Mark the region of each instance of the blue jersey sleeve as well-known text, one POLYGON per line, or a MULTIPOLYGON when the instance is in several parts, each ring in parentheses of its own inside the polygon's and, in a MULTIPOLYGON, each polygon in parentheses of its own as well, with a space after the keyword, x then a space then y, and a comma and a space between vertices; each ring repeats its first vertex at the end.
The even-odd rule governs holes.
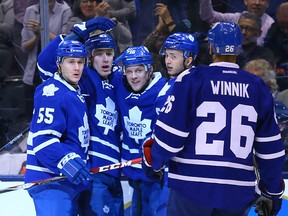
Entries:
POLYGON ((44 81, 50 78, 51 77, 53 77, 54 73, 57 72, 56 58, 57 50, 58 46, 64 39, 62 35, 59 35, 55 38, 42 50, 38 56, 37 62, 37 66, 39 74, 42 80, 44 81))

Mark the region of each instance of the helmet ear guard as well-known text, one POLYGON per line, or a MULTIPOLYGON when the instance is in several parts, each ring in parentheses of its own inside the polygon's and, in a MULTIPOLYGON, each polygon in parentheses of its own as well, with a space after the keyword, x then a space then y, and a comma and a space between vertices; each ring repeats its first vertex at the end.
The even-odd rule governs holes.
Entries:
POLYGON ((213 52, 216 54, 227 55, 239 55, 242 50, 242 44, 243 38, 242 33, 238 24, 231 22, 217 22, 208 32, 208 42, 211 44, 213 52))

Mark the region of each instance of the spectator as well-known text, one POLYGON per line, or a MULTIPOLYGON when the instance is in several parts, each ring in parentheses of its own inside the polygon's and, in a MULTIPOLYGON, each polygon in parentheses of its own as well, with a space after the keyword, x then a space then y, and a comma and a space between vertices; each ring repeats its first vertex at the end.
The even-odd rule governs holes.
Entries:
POLYGON ((77 41, 65 41, 59 45, 57 52, 57 61, 58 72, 50 79, 38 86, 35 92, 35 96, 34 111, 27 141, 27 161, 25 179, 25 183, 36 181, 63 175, 67 177, 65 181, 54 182, 30 188, 28 192, 32 198, 34 203, 37 216, 59 215, 60 214, 64 216, 78 215, 78 201, 80 193, 87 188, 87 180, 92 179, 89 168, 87 164, 88 150, 90 134, 87 116, 88 116, 87 108, 84 98, 79 89, 78 82, 82 75, 83 69, 87 60, 87 54, 83 45, 77 41))
POLYGON ((125 25, 128 29, 130 29, 130 25, 129 24, 131 21, 132 20, 136 18, 136 9, 135 0, 106 0, 109 5, 108 14, 109 12, 109 17, 114 19, 125 25))
POLYGON ((0 59, 2 59, 0 63, 0 83, 4 81, 4 80, 8 75, 10 73, 14 54, 13 52, 11 40, 11 36, 13 25, 14 18, 13 5, 13 0, 2 0, 0 3, 0 9, 1 7, 0 14, 0 59))
POLYGON ((280 5, 277 10, 276 14, 276 18, 277 18, 275 23, 273 23, 265 39, 265 46, 272 50, 272 51, 275 55, 277 67, 284 63, 288 63, 288 2, 285 2, 280 5))
POLYGON ((269 62, 264 59, 255 59, 257 60, 252 60, 246 63, 246 64, 243 69, 261 78, 270 90, 272 94, 274 99, 276 99, 279 93, 278 91, 278 87, 276 79, 276 74, 272 66, 269 62))
MULTIPOLYGON (((70 30, 73 25, 79 23, 83 22, 81 21, 86 21, 92 18, 101 16, 102 17, 111 18, 109 12, 110 5, 105 1, 99 3, 98 4, 96 0, 75 0, 73 8, 73 16, 68 22, 67 27, 66 34, 70 34, 70 30)), ((117 56, 128 47, 132 45, 132 36, 131 31, 127 28, 120 22, 115 22, 117 23, 116 27, 112 29, 111 34, 111 35, 114 39, 117 45, 115 56, 117 56)))
POLYGON ((23 75, 25 70, 26 62, 27 64, 28 53, 24 51, 21 47, 22 39, 21 32, 23 28, 24 15, 25 13, 26 8, 30 6, 39 2, 39 0, 24 0, 26 1, 20 0, 13 0, 14 2, 14 11, 15 17, 13 27, 12 36, 12 40, 18 65, 17 66, 18 71, 18 75, 23 75))
POLYGON ((265 43, 264 46, 267 47, 274 53, 276 61, 277 72, 277 81, 279 86, 279 90, 281 91, 288 88, 288 80, 286 77, 288 73, 288 2, 285 2, 280 5, 277 10, 276 15, 276 21, 271 27, 265 39, 265 43))
POLYGON ((142 45, 143 45, 143 42, 147 36, 151 33, 157 24, 158 22, 158 16, 155 16, 155 11, 156 5, 157 3, 161 3, 165 5, 167 5, 168 10, 174 22, 174 23, 178 23, 185 19, 189 19, 188 18, 186 10, 187 6, 186 0, 178 0, 176 4, 176 0, 163 0, 159 2, 159 1, 155 0, 149 1, 149 5, 146 0, 139 0, 139 10, 137 14, 136 19, 134 19, 131 25, 134 26, 130 29, 133 33, 133 45, 137 46, 142 45))
MULTIPOLYGON (((130 47, 119 57, 122 62, 124 75, 119 77, 118 85, 116 87, 116 95, 120 110, 121 122, 123 126, 122 157, 123 161, 139 158, 142 154, 142 143, 151 136, 157 116, 155 110, 155 100, 160 90, 165 83, 165 79, 162 79, 160 72, 153 72, 152 62, 153 60, 147 48, 143 46, 137 46, 135 47, 130 47)), ((151 216, 155 216, 159 205, 159 196, 162 185, 161 181, 155 182, 147 178, 142 171, 141 164, 136 164, 135 166, 123 168, 123 174, 128 178, 129 184, 133 189, 131 208, 130 215, 136 215, 143 216, 147 215, 151 216)))
POLYGON ((143 45, 147 47, 151 54, 152 54, 154 62, 153 63, 153 70, 156 71, 162 71, 163 65, 163 56, 158 54, 163 43, 167 36, 176 32, 187 32, 191 29, 191 24, 189 20, 187 19, 183 20, 179 23, 175 24, 169 12, 167 5, 161 4, 163 3, 157 3, 156 6, 155 11, 155 15, 158 16, 158 23, 154 30, 147 36, 143 42, 143 45))
POLYGON ((144 143, 144 153, 142 164, 146 168, 146 173, 151 176, 154 172, 155 179, 165 163, 169 162, 169 181, 170 193, 166 216, 230 215, 229 216, 247 215, 255 199, 255 175, 253 165, 254 157, 258 165, 261 178, 259 184, 261 196, 257 202, 269 196, 269 206, 268 213, 275 216, 281 208, 284 183, 281 175, 284 162, 284 150, 278 125, 275 120, 274 101, 269 90, 262 80, 255 76, 240 69, 236 63, 236 56, 241 52, 242 36, 239 26, 235 23, 221 22, 211 28, 208 33, 211 53, 214 61, 211 65, 193 68, 182 73, 177 78, 170 94, 156 122, 154 132, 155 137, 154 144, 147 145, 144 143), (197 195, 191 191, 198 191, 197 195), (231 200, 231 193, 234 194, 231 200))
MULTIPOLYGON (((247 8, 247 12, 254 13, 260 17, 261 17, 262 23, 261 31, 261 35, 257 40, 257 45, 262 46, 264 42, 264 39, 269 29, 274 21, 269 15, 264 12, 268 8, 269 4, 269 0, 258 1, 250 0, 245 0, 245 4, 247 8)), ((214 11, 211 2, 211 0, 200 0, 200 16, 202 19, 210 24, 217 22, 228 21, 237 23, 240 17, 241 13, 238 12, 234 13, 222 13, 214 11)))
POLYGON ((243 37, 242 48, 242 52, 237 57, 237 64, 241 67, 239 68, 243 68, 245 64, 249 61, 256 59, 264 59, 268 61, 273 67, 275 63, 274 59, 274 55, 270 49, 266 47, 257 45, 257 39, 261 34, 261 19, 256 15, 252 13, 248 12, 243 12, 240 17, 238 21, 238 24, 241 30, 243 37))
MULTIPOLYGON (((26 9, 23 22, 24 26, 21 33, 22 37, 22 48, 29 53, 24 75, 23 77, 23 81, 25 85, 25 92, 26 114, 28 118, 31 117, 32 111, 32 105, 33 97, 35 86, 37 86, 41 81, 38 75, 39 74, 34 72, 37 70, 36 65, 37 60, 37 56, 40 52, 41 48, 40 35, 41 37, 40 12, 40 3, 30 6, 26 9)), ((54 0, 49 0, 49 35, 51 41, 57 35, 64 33, 68 19, 72 16, 72 12, 70 8, 65 4, 61 4, 54 0)))

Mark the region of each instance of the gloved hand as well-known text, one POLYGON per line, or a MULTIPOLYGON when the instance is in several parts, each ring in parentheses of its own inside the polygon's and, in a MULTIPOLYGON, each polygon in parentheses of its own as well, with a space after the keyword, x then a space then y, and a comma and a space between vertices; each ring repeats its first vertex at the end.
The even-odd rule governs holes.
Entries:
POLYGON ((109 30, 116 26, 116 23, 114 22, 110 19, 103 17, 95 17, 97 18, 93 18, 85 22, 83 22, 79 24, 75 24, 71 29, 72 32, 76 33, 80 37, 86 41, 89 37, 91 33, 92 34, 95 32, 93 31, 99 30, 102 32, 109 30))
POLYGON ((151 151, 154 141, 154 139, 149 139, 145 141, 143 145, 143 155, 142 164, 142 168, 144 172, 147 177, 148 178, 154 181, 160 181, 163 175, 163 169, 158 170, 154 170, 152 167, 152 162, 151 151))
POLYGON ((58 167, 60 172, 65 175, 70 182, 76 185, 80 184, 81 183, 86 180, 92 179, 92 175, 89 170, 87 166, 80 156, 75 153, 69 153, 61 159, 57 166, 58 167))
MULTIPOLYGON (((258 215, 263 216, 270 215, 268 216, 273 216, 277 215, 281 208, 282 204, 282 199, 280 195, 276 196, 274 196, 268 193, 266 189, 264 187, 260 180, 258 187, 261 193, 260 197, 257 200, 255 206, 255 212, 259 214, 258 215)), ((283 180, 282 183, 283 190, 284 192, 285 185, 283 180)))
POLYGON ((273 216, 277 215, 281 208, 282 204, 282 198, 275 199, 273 200, 269 199, 262 195, 261 195, 256 202, 255 211, 260 216, 273 216))

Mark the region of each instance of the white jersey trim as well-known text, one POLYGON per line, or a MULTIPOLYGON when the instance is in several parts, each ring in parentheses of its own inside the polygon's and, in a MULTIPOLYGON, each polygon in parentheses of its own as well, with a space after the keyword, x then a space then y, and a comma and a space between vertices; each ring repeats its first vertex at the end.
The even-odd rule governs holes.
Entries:
POLYGON ((157 125, 168 132, 174 134, 178 136, 183 137, 185 138, 189 136, 189 132, 184 132, 171 127, 162 122, 158 120, 156 121, 156 125, 157 125))
POLYGON ((102 140, 99 138, 95 136, 91 136, 90 139, 92 141, 100 143, 106 146, 111 148, 119 153, 120 153, 120 149, 116 146, 112 144, 107 141, 102 140))
POLYGON ((238 186, 245 186, 252 187, 256 185, 256 181, 242 181, 227 179, 209 178, 197 177, 180 175, 171 173, 167 173, 169 178, 183 181, 198 182, 208 183, 217 184, 233 185, 238 186))
POLYGON ((58 138, 55 138, 51 139, 41 144, 34 148, 34 151, 35 153, 41 150, 46 147, 55 143, 59 143, 59 139, 58 138))
POLYGON ((139 152, 140 154, 139 149, 130 149, 128 145, 124 143, 122 143, 122 147, 123 149, 128 151, 132 154, 139 154, 139 152))
POLYGON ((155 140, 161 147, 170 152, 176 153, 181 151, 184 147, 185 146, 183 146, 179 148, 174 148, 161 141, 156 137, 155 136, 155 140))
POLYGON ((261 154, 257 152, 255 152, 255 155, 260 158, 262 159, 266 159, 266 160, 279 158, 284 156, 285 154, 285 150, 283 150, 281 151, 276 153, 268 154, 261 154))
POLYGON ((230 168, 241 169, 250 171, 254 171, 254 166, 250 166, 237 163, 220 161, 203 160, 193 159, 188 159, 176 157, 174 157, 170 159, 176 162, 185 164, 198 165, 213 166, 222 167, 226 167, 230 168))
POLYGON ((110 161, 113 163, 119 163, 119 160, 113 158, 111 157, 107 157, 109 156, 93 151, 88 151, 88 154, 102 159, 110 161))
POLYGON ((277 134, 277 135, 269 137, 255 137, 255 141, 260 142, 267 142, 276 141, 281 139, 281 135, 279 134, 277 134))
POLYGON ((28 169, 36 171, 44 172, 53 174, 56 174, 47 168, 36 166, 32 165, 28 165, 27 164, 26 169, 28 169))

